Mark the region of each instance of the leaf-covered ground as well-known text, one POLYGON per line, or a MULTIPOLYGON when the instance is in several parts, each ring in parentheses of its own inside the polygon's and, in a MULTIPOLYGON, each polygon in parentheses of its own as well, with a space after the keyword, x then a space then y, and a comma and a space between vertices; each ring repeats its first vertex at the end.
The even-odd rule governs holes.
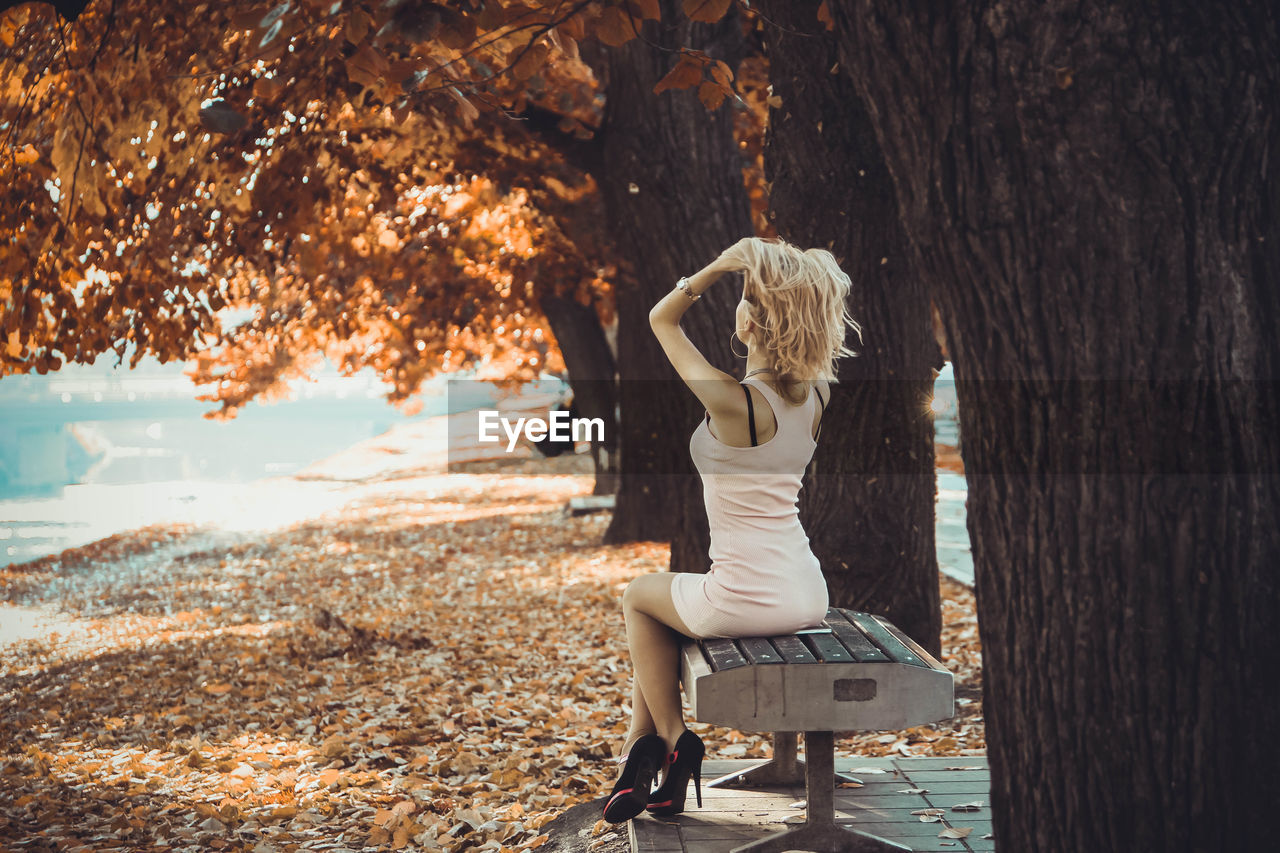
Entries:
MULTIPOLYGON (((666 544, 599 545, 608 514, 568 516, 563 504, 593 487, 588 458, 581 456, 507 464, 476 463, 468 473, 389 477, 359 487, 343 510, 289 528, 246 533, 176 527, 143 529, 0 572, 0 600, 59 613, 41 636, 0 646, 0 837, 18 850, 203 850, 258 851, 393 849, 517 851, 546 844, 544 825, 571 806, 600 796, 610 788, 616 769, 610 758, 625 730, 630 677, 618 596, 636 574, 666 569, 666 544)), ((958 717, 949 724, 841 738, 838 754, 956 755, 983 750, 978 642, 972 594, 944 577, 944 661, 957 675, 958 717)), ((764 757, 769 735, 691 724, 708 742, 709 757, 764 757)), ((598 823, 596 845, 603 848, 609 832, 598 823)))

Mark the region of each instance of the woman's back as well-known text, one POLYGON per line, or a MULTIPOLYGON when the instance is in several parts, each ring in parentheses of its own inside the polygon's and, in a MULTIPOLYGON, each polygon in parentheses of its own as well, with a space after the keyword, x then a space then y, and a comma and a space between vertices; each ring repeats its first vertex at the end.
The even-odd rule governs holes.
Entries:
MULTIPOLYGON (((740 410, 727 420, 723 417, 711 418, 709 424, 713 437, 725 444, 736 447, 751 446, 753 434, 748 430, 751 423, 749 416, 752 412, 742 400, 740 410)), ((764 377, 765 384, 791 408, 806 407, 810 399, 808 395, 818 394, 819 406, 815 408, 810 432, 816 440, 825 403, 830 398, 829 383, 823 379, 811 380, 800 383, 799 388, 806 396, 800 403, 794 404, 764 377)), ((776 429, 776 422, 772 407, 762 392, 755 388, 754 383, 750 383, 751 397, 754 415, 754 436, 758 444, 771 439, 776 429)), ((742 388, 747 389, 749 384, 741 384, 742 388)))
POLYGON ((821 622, 827 607, 826 586, 798 516, 798 495, 805 469, 817 446, 811 431, 815 413, 820 410, 820 398, 811 390, 805 402, 793 407, 763 381, 753 377, 744 381, 762 392, 777 422, 773 435, 754 446, 736 447, 722 443, 712 434, 706 417, 690 439, 690 454, 702 478, 711 539, 709 574, 673 586, 673 599, 688 624, 710 636, 756 636, 765 632, 784 633, 821 622))
MULTIPOLYGON (((787 475, 795 478, 795 490, 799 490, 799 481, 816 448, 815 431, 825 403, 825 393, 811 386, 803 403, 792 405, 760 377, 752 377, 743 381, 744 391, 749 385, 763 398, 766 408, 760 407, 756 395, 749 397, 747 427, 754 426, 756 444, 747 443, 741 446, 721 439, 732 437, 718 435, 708 413, 690 439, 691 457, 700 474, 752 474, 759 473, 787 475), (771 420, 774 428, 767 428, 771 420)), ((742 427, 734 427, 730 432, 742 433, 742 427)))

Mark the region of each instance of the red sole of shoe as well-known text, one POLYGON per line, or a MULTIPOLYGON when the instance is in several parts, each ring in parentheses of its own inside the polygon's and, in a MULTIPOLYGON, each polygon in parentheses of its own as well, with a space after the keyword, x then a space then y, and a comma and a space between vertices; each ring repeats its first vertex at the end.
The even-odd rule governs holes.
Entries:
POLYGON ((609 801, 604 810, 604 819, 608 822, 615 824, 620 824, 632 819, 645 811, 647 797, 642 797, 632 788, 618 793, 609 801))

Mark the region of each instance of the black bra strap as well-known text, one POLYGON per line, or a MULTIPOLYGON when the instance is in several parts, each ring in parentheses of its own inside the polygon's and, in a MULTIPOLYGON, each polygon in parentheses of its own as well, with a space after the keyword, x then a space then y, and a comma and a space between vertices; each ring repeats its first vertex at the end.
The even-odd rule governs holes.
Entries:
POLYGON ((821 406, 821 410, 819 419, 820 421, 817 433, 814 438, 815 443, 820 438, 822 427, 821 419, 823 414, 825 413, 825 401, 815 385, 813 390, 817 395, 821 406))
POLYGON ((756 431, 754 423, 754 417, 753 402, 748 387, 743 383, 740 384, 746 394, 749 417, 749 424, 752 447, 757 446, 757 440, 756 431))

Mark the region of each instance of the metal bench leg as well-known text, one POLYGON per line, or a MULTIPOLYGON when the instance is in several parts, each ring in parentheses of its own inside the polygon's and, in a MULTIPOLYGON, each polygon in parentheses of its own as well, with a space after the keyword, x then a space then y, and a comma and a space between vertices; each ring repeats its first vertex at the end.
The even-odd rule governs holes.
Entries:
POLYGON ((764 839, 734 848, 730 853, 781 853, 792 850, 822 851, 822 853, 885 853, 889 851, 902 851, 910 853, 910 848, 873 835, 836 824, 834 820, 834 734, 830 732, 805 732, 807 808, 806 824, 776 833, 764 839))
POLYGON ((747 770, 733 772, 719 777, 708 783, 707 787, 722 787, 726 788, 760 786, 778 786, 797 785, 803 782, 805 763, 797 759, 797 732, 773 732, 773 757, 747 770))
MULTIPOLYGON (((763 787, 797 785, 804 782, 806 762, 797 758, 797 732, 773 732, 773 757, 763 763, 744 771, 738 771, 723 775, 708 783, 707 787, 733 788, 738 787, 763 787)), ((836 773, 834 778, 844 781, 862 784, 860 780, 846 773, 836 773)))

